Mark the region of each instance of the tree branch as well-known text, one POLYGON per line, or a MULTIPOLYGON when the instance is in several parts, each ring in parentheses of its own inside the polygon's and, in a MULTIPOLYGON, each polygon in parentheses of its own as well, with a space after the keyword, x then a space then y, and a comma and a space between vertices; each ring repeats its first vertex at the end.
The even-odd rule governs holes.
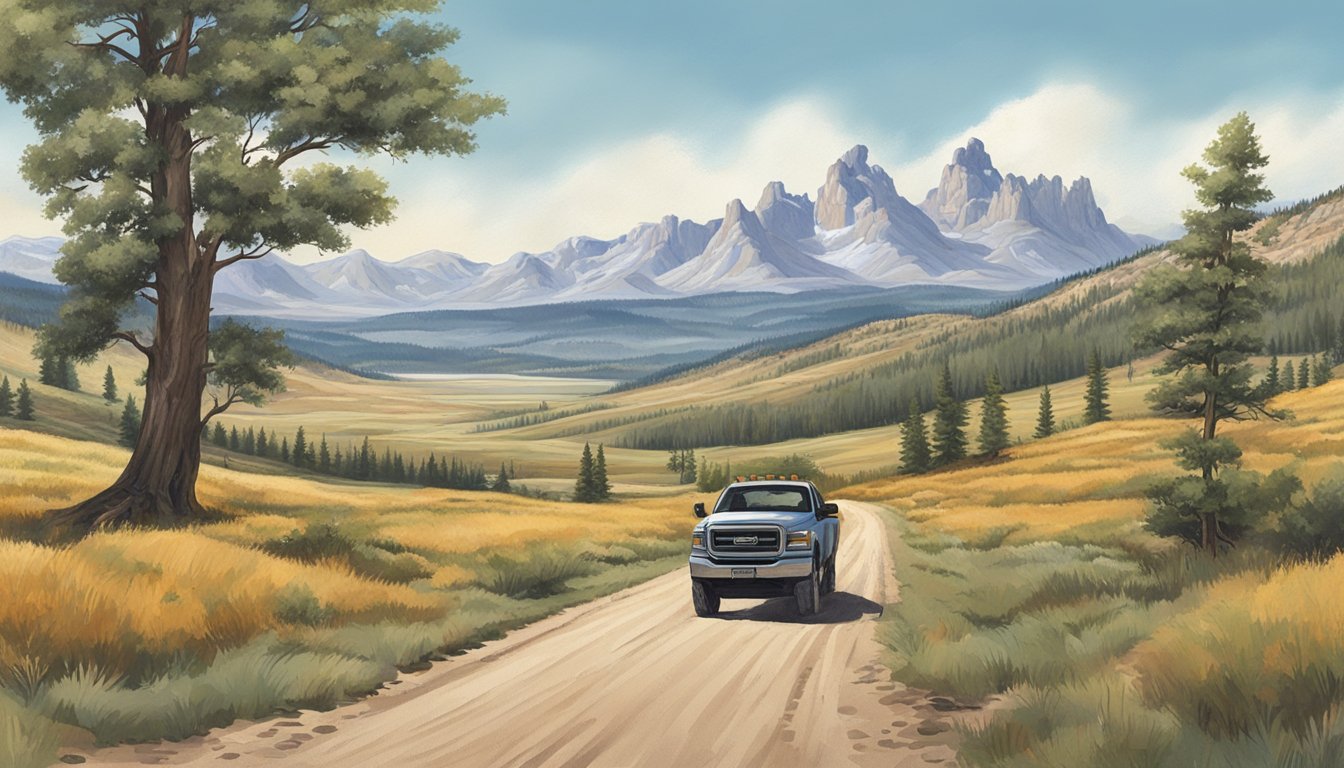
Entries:
POLYGON ((266 246, 264 243, 248 251, 241 251, 237 254, 228 258, 215 261, 213 267, 214 271, 217 271, 240 261, 261 259, 273 252, 273 248, 266 246))
POLYGON ((132 54, 124 48, 112 42, 121 36, 136 37, 132 31, 124 27, 116 31, 100 38, 96 43, 85 43, 69 42, 72 47, 106 51, 120 55, 126 61, 141 66, 142 62, 140 58, 132 54))
POLYGON ((112 334, 113 339, 125 341, 129 343, 147 357, 152 355, 152 346, 148 346, 141 342, 132 331, 121 330, 112 334))
POLYGON ((310 151, 327 149, 337 143, 338 139, 331 137, 320 138, 312 137, 277 153, 274 163, 277 168, 293 158, 310 151))
POLYGON ((237 391, 230 388, 229 392, 224 402, 222 404, 217 397, 211 397, 214 405, 201 420, 201 426, 204 427, 211 419, 227 410, 234 404, 244 401, 237 391))

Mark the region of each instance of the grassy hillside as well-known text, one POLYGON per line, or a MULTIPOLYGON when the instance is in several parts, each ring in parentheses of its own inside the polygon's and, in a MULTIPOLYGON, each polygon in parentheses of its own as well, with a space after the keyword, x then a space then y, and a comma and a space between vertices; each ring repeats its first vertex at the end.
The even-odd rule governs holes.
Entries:
MULTIPOLYGON (((1098 424, 1013 448, 1003 460, 924 476, 883 480, 844 490, 843 496, 881 502, 896 511, 892 522, 902 600, 884 615, 884 637, 897 678, 968 705, 989 704, 985 713, 968 712, 962 761, 975 766, 1102 765, 1336 766, 1344 763, 1344 687, 1344 636, 1336 593, 1344 567, 1344 554, 1319 564, 1283 560, 1251 541, 1218 561, 1143 532, 1144 488, 1157 478, 1178 473, 1172 454, 1156 444, 1190 425, 1179 421, 1142 418, 1098 424)), ((1310 490, 1331 478, 1344 478, 1344 381, 1283 395, 1273 403, 1296 414, 1291 422, 1247 421, 1225 429, 1246 451, 1246 466, 1263 472, 1290 466, 1310 490)))
POLYGON ((559 609, 646 579, 684 562, 684 536, 692 524, 687 497, 599 507, 545 502, 504 495, 333 483, 204 467, 200 489, 202 501, 223 514, 223 520, 182 530, 100 532, 69 546, 52 547, 26 540, 42 510, 69 503, 109 483, 127 456, 121 449, 0 427, 0 580, 0 765, 48 765, 65 726, 84 728, 100 741, 183 737, 239 717, 256 718, 280 709, 329 706, 376 687, 400 668, 477 641, 559 609))

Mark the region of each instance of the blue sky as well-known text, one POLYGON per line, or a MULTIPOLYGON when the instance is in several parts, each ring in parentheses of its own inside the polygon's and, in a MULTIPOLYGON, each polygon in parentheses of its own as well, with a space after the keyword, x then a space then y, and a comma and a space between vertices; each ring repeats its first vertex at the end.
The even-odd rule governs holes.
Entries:
MULTIPOLYGON (((1178 169, 1195 159, 1219 122, 1243 108, 1258 122, 1271 156, 1269 183, 1282 200, 1311 195, 1344 182, 1344 49, 1336 39, 1344 21, 1340 3, 1129 2, 1125 3, 881 2, 547 2, 515 0, 446 0, 438 17, 461 30, 462 39, 448 54, 482 88, 508 98, 509 114, 481 125, 476 155, 399 164, 374 159, 402 202, 397 223, 352 235, 353 243, 389 260, 430 248, 452 249, 481 260, 498 261, 518 250, 541 250, 574 233, 613 237, 640 221, 671 213, 703 220, 720 215, 726 202, 737 196, 752 204, 768 180, 783 179, 794 192, 815 191, 831 161, 855 142, 866 143, 906 197, 918 201, 935 182, 953 147, 978 134, 1002 171, 1090 176, 1109 218, 1132 230, 1167 235, 1191 199, 1178 169)), ((0 170, 0 209, 13 233, 54 234, 14 172, 0 170)), ((0 112, 0 167, 13 168, 30 133, 12 105, 0 112)))

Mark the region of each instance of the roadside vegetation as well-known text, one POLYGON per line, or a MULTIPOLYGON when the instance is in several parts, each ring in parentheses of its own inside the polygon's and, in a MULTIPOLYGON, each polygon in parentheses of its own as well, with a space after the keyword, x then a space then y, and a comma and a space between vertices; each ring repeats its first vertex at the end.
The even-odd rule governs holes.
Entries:
POLYGON ((232 721, 306 707, 328 707, 370 692, 402 670, 467 647, 563 608, 635 584, 682 564, 688 504, 683 498, 644 499, 638 507, 545 502, 508 495, 257 475, 207 467, 200 480, 201 500, 219 513, 216 521, 175 530, 98 532, 65 546, 41 543, 44 511, 76 500, 114 477, 126 455, 125 450, 13 429, 0 429, 0 533, 0 765, 50 765, 65 727, 85 728, 99 743, 185 737, 232 721))

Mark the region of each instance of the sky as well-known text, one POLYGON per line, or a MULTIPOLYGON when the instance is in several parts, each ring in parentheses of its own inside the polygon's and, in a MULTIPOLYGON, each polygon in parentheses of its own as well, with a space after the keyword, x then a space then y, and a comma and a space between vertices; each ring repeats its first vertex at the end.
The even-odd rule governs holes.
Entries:
MULTIPOLYGON (((666 3, 619 1, 445 0, 435 19, 458 28, 462 39, 445 54, 474 80, 474 87, 507 98, 509 112, 477 126, 479 150, 463 158, 345 158, 384 172, 400 202, 396 222, 351 234, 352 245, 392 261, 433 247, 496 263, 519 251, 542 251, 575 234, 614 238, 639 223, 673 214, 702 221, 719 216, 734 197, 753 205, 768 182, 781 179, 791 191, 816 193, 830 164, 856 142, 870 146, 870 160, 889 170, 902 194, 916 203, 935 185, 954 148, 978 136, 1003 173, 1088 176, 1109 219, 1132 232, 1171 237, 1193 196, 1179 169, 1196 160, 1220 123, 1243 109, 1256 121, 1270 159, 1266 183, 1285 203, 1344 185, 1344 49, 1335 38, 1344 24, 1344 3, 1146 2, 814 2, 727 0, 666 3)), ((0 234, 59 234, 16 172, 23 146, 34 137, 16 106, 0 104, 0 234)), ((332 256, 304 249, 290 256, 302 262, 332 256)))

